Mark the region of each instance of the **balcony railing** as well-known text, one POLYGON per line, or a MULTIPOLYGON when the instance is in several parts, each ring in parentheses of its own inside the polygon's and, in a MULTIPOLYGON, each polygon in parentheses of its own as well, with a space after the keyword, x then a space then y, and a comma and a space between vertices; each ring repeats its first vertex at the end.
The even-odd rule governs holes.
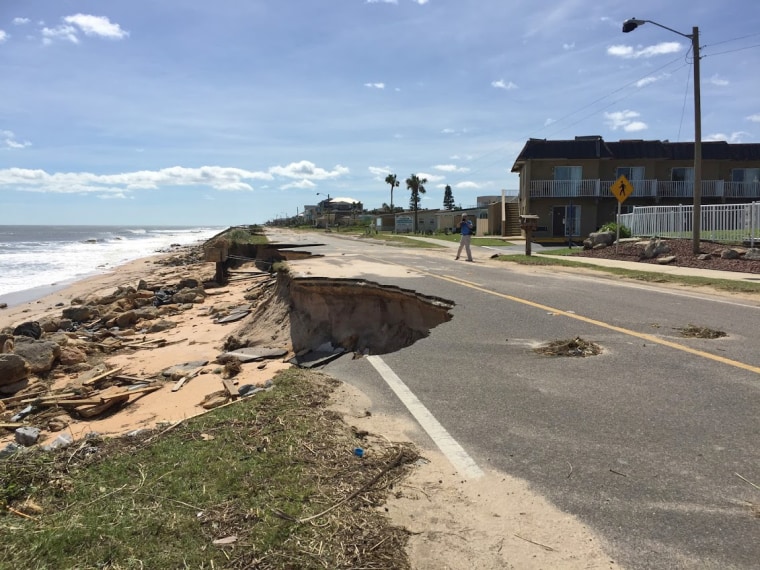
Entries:
MULTIPOLYGON (((614 180, 585 179, 581 180, 534 180, 530 182, 530 198, 577 198, 588 197, 615 198, 610 189, 614 185, 614 180)), ((693 182, 685 181, 638 180, 630 181, 634 191, 629 197, 656 198, 693 198, 693 182)), ((760 199, 760 183, 756 182, 737 183, 720 180, 702 180, 702 198, 727 198, 760 199)))

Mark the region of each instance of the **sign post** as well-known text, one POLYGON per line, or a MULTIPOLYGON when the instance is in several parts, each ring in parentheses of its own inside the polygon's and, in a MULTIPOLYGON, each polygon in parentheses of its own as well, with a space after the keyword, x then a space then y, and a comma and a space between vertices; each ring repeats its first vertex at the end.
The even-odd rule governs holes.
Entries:
POLYGON ((621 175, 613 184, 610 188, 611 193, 617 198, 618 204, 616 222, 616 254, 619 248, 620 230, 620 220, 622 203, 633 193, 633 187, 624 175, 621 175))

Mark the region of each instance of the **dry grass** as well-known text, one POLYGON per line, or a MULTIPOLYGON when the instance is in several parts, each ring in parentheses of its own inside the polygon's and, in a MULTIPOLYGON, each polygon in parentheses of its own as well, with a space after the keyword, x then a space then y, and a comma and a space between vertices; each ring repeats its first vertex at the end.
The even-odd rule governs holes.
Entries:
POLYGON ((287 370, 276 377, 274 389, 165 428, 114 439, 93 438, 57 452, 30 451, 2 460, 0 484, 0 533, 5 537, 0 546, 0 559, 11 568, 229 568, 233 569, 410 568, 405 549, 408 531, 390 525, 380 507, 418 457, 412 448, 372 434, 354 432, 328 406, 336 381, 313 371, 287 370), (358 446, 365 452, 362 458, 353 453, 358 446))

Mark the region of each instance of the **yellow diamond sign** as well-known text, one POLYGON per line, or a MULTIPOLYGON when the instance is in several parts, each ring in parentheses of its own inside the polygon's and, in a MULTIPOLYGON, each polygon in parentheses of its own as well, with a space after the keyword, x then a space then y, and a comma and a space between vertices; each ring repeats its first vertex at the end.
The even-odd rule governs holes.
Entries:
POLYGON ((633 187, 624 175, 621 175, 615 182, 611 187, 610 190, 620 203, 624 202, 633 192, 633 187))

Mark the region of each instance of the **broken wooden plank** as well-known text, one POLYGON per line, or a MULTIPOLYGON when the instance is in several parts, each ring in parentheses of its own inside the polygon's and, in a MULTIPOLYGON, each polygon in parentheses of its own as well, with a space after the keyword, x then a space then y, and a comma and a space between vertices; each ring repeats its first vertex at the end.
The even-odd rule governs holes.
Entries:
POLYGON ((75 408, 75 411, 81 416, 85 418, 90 418, 101 414, 116 405, 126 403, 129 399, 129 395, 128 394, 112 398, 111 398, 94 405, 81 405, 75 408))
POLYGON ((103 400, 100 398, 81 398, 77 399, 50 400, 40 403, 41 406, 66 406, 89 405, 95 405, 103 403, 103 400))
POLYGON ((125 375, 120 374, 113 377, 113 380, 128 382, 137 383, 149 383, 154 381, 156 379, 150 378, 143 378, 125 375))
POLYGON ((229 395, 234 399, 239 398, 239 393, 232 380, 230 379, 222 379, 223 385, 229 395))
POLYGON ((194 371, 184 376, 178 380, 172 388, 172 392, 175 392, 182 388, 185 383, 199 374, 203 367, 200 367, 194 371))
POLYGON ((19 422, 3 422, 5 423, 0 423, 0 428, 11 429, 16 429, 20 427, 22 427, 26 424, 19 422))
POLYGON ((89 379, 82 382, 82 386, 88 386, 92 385, 97 382, 121 371, 124 367, 118 367, 107 371, 101 374, 89 379))

